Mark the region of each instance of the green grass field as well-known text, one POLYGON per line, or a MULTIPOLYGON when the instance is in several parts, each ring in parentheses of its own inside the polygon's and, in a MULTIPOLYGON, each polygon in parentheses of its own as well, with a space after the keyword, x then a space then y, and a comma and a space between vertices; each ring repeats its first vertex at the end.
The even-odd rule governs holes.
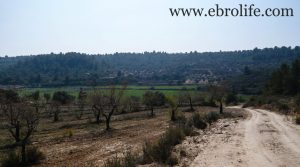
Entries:
MULTIPOLYGON (((125 93, 126 96, 135 96, 142 97, 145 91, 150 90, 163 92, 166 96, 170 96, 178 94, 183 88, 185 88, 191 91, 197 90, 197 86, 195 85, 181 86, 137 86, 129 85, 131 86, 127 86, 127 89, 125 93)), ((77 96, 79 91, 81 87, 77 86, 73 86, 75 87, 66 87, 46 88, 23 88, 18 90, 18 92, 22 95, 26 95, 31 94, 31 93, 39 90, 42 96, 45 93, 52 94, 57 91, 65 91, 74 96, 77 96)), ((108 86, 98 86, 94 88, 92 87, 82 87, 85 91, 90 92, 91 92, 95 89, 107 89, 110 87, 108 86)), ((116 86, 116 88, 120 88, 123 86, 116 86)))

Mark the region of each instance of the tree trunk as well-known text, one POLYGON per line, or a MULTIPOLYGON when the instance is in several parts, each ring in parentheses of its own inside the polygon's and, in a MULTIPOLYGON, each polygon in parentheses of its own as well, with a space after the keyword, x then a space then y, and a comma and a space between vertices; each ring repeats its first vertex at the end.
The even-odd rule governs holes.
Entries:
POLYGON ((79 109, 80 111, 78 112, 80 112, 78 116, 77 117, 78 121, 79 120, 82 118, 84 110, 84 106, 80 106, 79 109))
POLYGON ((55 112, 54 113, 54 122, 57 122, 59 119, 58 115, 58 111, 57 111, 55 112))
POLYGON ((176 120, 175 115, 175 110, 172 109, 171 114, 171 121, 175 121, 176 120))
POLYGON ((223 104, 221 100, 220 103, 220 114, 223 114, 223 104))
POLYGON ((193 111, 194 111, 193 104, 192 103, 192 99, 190 97, 189 101, 190 105, 190 110, 193 111))
POLYGON ((110 130, 110 118, 112 117, 108 116, 106 120, 106 130, 110 130))
POLYGON ((25 142, 22 142, 21 149, 21 153, 22 163, 25 164, 26 162, 26 146, 25 142))
POLYGON ((96 123, 99 124, 100 124, 100 112, 98 112, 96 118, 96 123))
POLYGON ((35 107, 36 113, 40 112, 39 111, 39 110, 38 106, 35 107))
POLYGON ((154 115, 154 110, 152 106, 151 108, 151 117, 155 116, 154 115))
POLYGON ((59 114, 60 110, 59 112, 59 106, 56 106, 56 109, 54 113, 54 122, 57 122, 59 119, 59 114))
POLYGON ((17 124, 15 128, 15 133, 16 131, 15 138, 16 142, 19 142, 20 140, 20 123, 21 122, 17 121, 17 124))

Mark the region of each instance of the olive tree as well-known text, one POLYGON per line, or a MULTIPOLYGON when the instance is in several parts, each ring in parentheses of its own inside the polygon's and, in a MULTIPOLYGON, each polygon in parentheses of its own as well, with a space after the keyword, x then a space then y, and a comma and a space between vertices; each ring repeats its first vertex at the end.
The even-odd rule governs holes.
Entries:
POLYGON ((53 109, 52 109, 54 113, 54 122, 57 122, 59 119, 59 115, 61 111, 61 106, 69 104, 74 100, 74 97, 68 94, 67 92, 63 91, 58 91, 53 94, 52 101, 52 105, 53 109))
POLYGON ((219 84, 221 85, 210 85, 209 87, 209 91, 211 95, 211 99, 217 101, 219 104, 219 110, 220 114, 223 114, 223 104, 226 96, 228 92, 227 87, 223 84, 219 84))
POLYGON ((188 103, 189 107, 190 107, 189 110, 190 111, 194 111, 193 102, 194 99, 193 98, 192 92, 186 88, 183 88, 179 94, 179 99, 181 102, 182 103, 188 103))
POLYGON ((170 105, 171 111, 171 121, 176 121, 177 114, 178 108, 180 104, 178 100, 178 97, 173 96, 169 96, 166 98, 169 105, 170 105))
POLYGON ((163 93, 156 91, 157 92, 150 91, 146 91, 143 96, 143 102, 151 111, 150 115, 153 117, 154 115, 154 107, 159 106, 161 106, 165 104, 165 95, 163 93))
POLYGON ((135 112, 139 111, 140 104, 140 100, 141 101, 139 97, 135 96, 131 96, 123 98, 122 102, 121 100, 122 109, 122 113, 129 112, 135 112))

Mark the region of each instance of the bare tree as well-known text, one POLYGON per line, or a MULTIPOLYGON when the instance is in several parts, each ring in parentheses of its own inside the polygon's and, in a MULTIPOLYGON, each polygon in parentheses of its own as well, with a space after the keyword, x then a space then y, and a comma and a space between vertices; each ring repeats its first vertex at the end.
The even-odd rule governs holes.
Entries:
POLYGON ((180 96, 180 101, 183 101, 180 103, 186 103, 186 101, 189 105, 190 109, 188 110, 193 111, 194 111, 193 103, 193 99, 192 92, 186 88, 183 88, 181 92, 180 93, 179 98, 180 96))
POLYGON ((115 86, 111 86, 109 89, 108 93, 105 97, 106 99, 105 101, 107 105, 106 106, 107 108, 108 109, 103 112, 103 116, 105 117, 106 121, 106 130, 110 130, 110 121, 112 116, 117 109, 120 104, 121 99, 123 96, 126 89, 126 85, 124 85, 121 89, 117 90, 115 86))
POLYGON ((87 103, 87 93, 82 90, 84 89, 80 88, 80 91, 78 95, 78 103, 79 113, 76 115, 77 119, 81 119, 83 115, 83 113, 85 109, 85 107, 87 103))
POLYGON ((40 92, 38 91, 33 92, 29 97, 27 97, 30 102, 31 102, 33 107, 35 108, 36 112, 39 112, 39 109, 43 106, 40 101, 40 92))
POLYGON ((100 90, 96 90, 89 96, 89 100, 92 107, 92 110, 96 119, 96 123, 99 124, 100 124, 101 120, 101 116, 104 111, 105 106, 106 104, 105 97, 102 91, 100 90))
POLYGON ((1 110, 3 110, 4 118, 4 127, 6 127, 11 135, 14 139, 17 146, 21 146, 21 151, 22 161, 25 165, 27 159, 26 156, 26 146, 29 142, 29 138, 31 137, 39 122, 39 109, 36 108, 39 107, 35 105, 34 102, 25 99, 21 99, 16 93, 6 92, 6 98, 2 99, 1 102, 1 110))
POLYGON ((6 119, 6 125, 10 133, 15 140, 16 144, 18 142, 20 142, 20 119, 22 112, 19 108, 20 106, 21 100, 17 93, 11 90, 1 90, 1 94, 0 95, 1 99, 0 103, 0 107, 3 115, 6 119))
POLYGON ((27 103, 29 102, 25 102, 21 104, 23 112, 20 120, 22 129, 22 134, 24 134, 25 135, 21 137, 21 148, 22 162, 25 163, 27 159, 26 154, 26 146, 28 143, 29 139, 37 127, 39 122, 39 114, 36 110, 36 107, 31 104, 27 103))
POLYGON ((126 91, 126 86, 121 87, 123 88, 118 89, 114 86, 111 86, 110 88, 105 91, 103 90, 96 90, 91 94, 90 98, 91 106, 92 104, 92 109, 94 113, 96 118, 96 121, 99 125, 100 121, 100 116, 102 115, 105 119, 106 126, 106 130, 110 130, 110 123, 112 115, 116 112, 117 109, 121 102, 121 97, 122 99, 125 89, 126 91))
POLYGON ((61 111, 60 108, 61 104, 60 103, 56 101, 52 101, 51 104, 51 109, 50 110, 52 114, 53 112, 53 117, 54 115, 53 120, 55 122, 59 121, 59 115, 61 111))

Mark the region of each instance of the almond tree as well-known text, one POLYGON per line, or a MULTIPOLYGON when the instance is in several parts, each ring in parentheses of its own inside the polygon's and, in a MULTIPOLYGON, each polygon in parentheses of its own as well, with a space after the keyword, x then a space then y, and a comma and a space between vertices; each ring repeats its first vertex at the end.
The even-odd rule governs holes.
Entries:
POLYGON ((126 89, 126 85, 124 85, 121 89, 117 90, 115 86, 112 86, 110 87, 106 96, 104 96, 105 98, 104 103, 105 101, 106 110, 101 114, 105 117, 106 121, 106 130, 110 130, 110 124, 111 118, 114 113, 117 109, 120 104, 122 98, 126 89))
POLYGON ((20 106, 21 100, 17 93, 11 90, 0 90, 0 108, 3 115, 6 120, 6 126, 8 129, 8 130, 14 139, 17 144, 20 140, 20 119, 22 112, 19 108, 20 106))
POLYGON ((34 106, 29 102, 23 102, 21 105, 20 111, 21 109, 22 111, 22 113, 20 118, 21 126, 22 133, 20 134, 25 134, 21 137, 20 141, 21 149, 22 162, 25 163, 27 159, 26 154, 26 146, 28 143, 29 139, 32 135, 33 133, 36 129, 38 125, 39 121, 39 113, 36 111, 36 107, 34 106))
POLYGON ((27 159, 26 154, 26 146, 28 143, 30 138, 37 127, 37 126, 39 122, 39 112, 38 114, 39 109, 37 109, 38 106, 34 104, 35 103, 27 99, 23 99, 18 96, 18 94, 13 91, 5 91, 3 97, 3 92, 1 92, 2 96, 1 101, 1 109, 3 113, 4 117, 4 127, 6 127, 9 132, 14 139, 16 145, 21 147, 21 151, 22 163, 25 164, 27 159))
POLYGON ((81 88, 79 93, 78 96, 78 104, 79 112, 80 112, 77 116, 76 114, 77 119, 81 119, 82 116, 85 109, 85 107, 87 103, 87 93, 83 91, 83 89, 81 88))
POLYGON ((97 124, 100 124, 101 120, 101 116, 104 111, 105 105, 105 100, 106 100, 102 91, 100 90, 95 90, 94 92, 90 94, 89 99, 89 101, 92 107, 92 110, 94 114, 96 121, 97 124))
POLYGON ((109 87, 106 91, 102 90, 96 90, 92 93, 90 97, 90 101, 92 106, 92 109, 96 117, 96 121, 99 125, 100 121, 100 116, 102 115, 105 119, 106 126, 106 130, 110 130, 111 129, 110 124, 111 118, 114 113, 115 113, 121 102, 121 98, 122 98, 126 89, 126 86, 121 87, 123 88, 118 89, 114 86, 109 87))

